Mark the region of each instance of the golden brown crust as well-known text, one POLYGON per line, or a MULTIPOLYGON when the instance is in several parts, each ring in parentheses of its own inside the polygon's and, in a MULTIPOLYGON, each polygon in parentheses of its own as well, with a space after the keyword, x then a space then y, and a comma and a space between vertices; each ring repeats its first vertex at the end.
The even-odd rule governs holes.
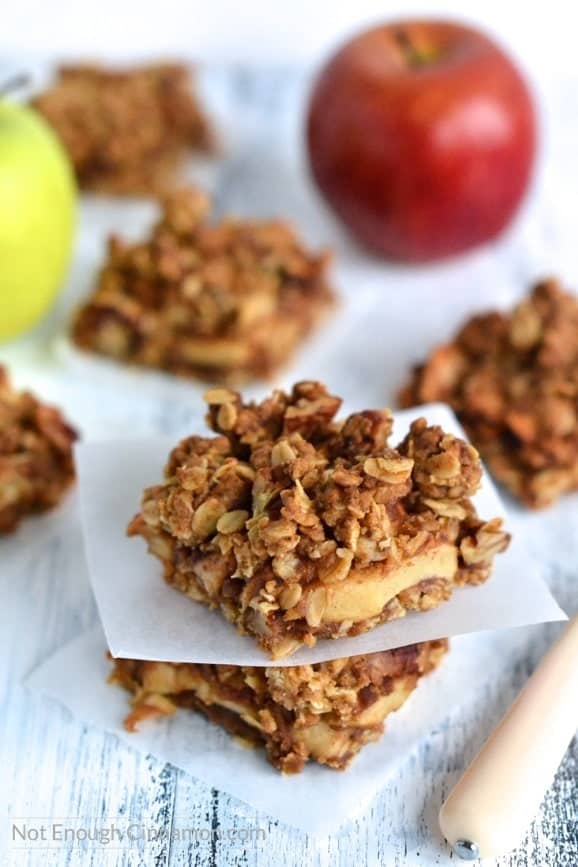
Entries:
POLYGON ((129 534, 144 536, 151 552, 163 562, 166 581, 197 600, 218 608, 242 632, 254 635, 261 646, 275 657, 290 655, 302 644, 312 646, 317 639, 355 635, 413 609, 426 610, 446 600, 455 584, 480 583, 489 576, 494 555, 507 547, 509 539, 498 518, 488 522, 478 519, 470 498, 481 481, 480 460, 472 447, 422 420, 416 421, 397 450, 387 445, 392 422, 389 410, 355 413, 342 422, 334 421, 341 401, 316 382, 301 382, 288 394, 278 390, 260 404, 243 404, 238 394, 222 387, 207 391, 208 421, 218 437, 188 437, 174 449, 168 461, 164 483, 145 490, 141 510, 129 526, 129 534))
POLYGON ((172 186, 187 153, 191 151, 209 151, 213 149, 213 136, 193 89, 189 70, 184 65, 172 63, 151 65, 122 70, 90 65, 65 66, 60 68, 55 83, 35 99, 33 104, 47 119, 60 137, 72 160, 80 187, 84 189, 120 194, 157 195, 172 186))
POLYGON ((402 705, 422 677, 437 667, 447 649, 447 640, 438 640, 388 651, 316 664, 284 668, 246 667, 241 666, 153 662, 117 659, 110 679, 132 693, 132 709, 124 723, 128 731, 134 731, 145 719, 172 714, 179 707, 197 710, 249 743, 265 746, 269 762, 285 773, 300 772, 309 759, 343 770, 365 743, 378 739, 383 731, 383 719, 402 705))
POLYGON ((336 298, 327 281, 328 253, 312 254, 306 250, 288 224, 276 221, 247 221, 228 219, 214 225, 205 220, 211 203, 198 189, 182 189, 164 198, 162 217, 147 241, 129 245, 115 237, 110 240, 108 257, 92 295, 78 313, 73 326, 73 339, 80 347, 127 362, 166 370, 177 375, 229 383, 269 376, 287 361, 301 340, 333 306, 336 298))
POLYGON ((549 280, 537 284, 528 296, 509 313, 492 312, 475 316, 464 325, 452 342, 438 347, 424 363, 415 369, 411 379, 399 396, 401 406, 411 406, 432 401, 443 401, 451 405, 497 479, 531 508, 548 506, 564 493, 578 488, 578 299, 563 291, 557 281, 549 280))
POLYGON ((22 517, 28 514, 45 511, 58 503, 74 479, 72 447, 76 434, 56 408, 42 404, 38 399, 28 392, 17 392, 11 387, 6 370, 0 364, 0 534, 15 530, 22 517))

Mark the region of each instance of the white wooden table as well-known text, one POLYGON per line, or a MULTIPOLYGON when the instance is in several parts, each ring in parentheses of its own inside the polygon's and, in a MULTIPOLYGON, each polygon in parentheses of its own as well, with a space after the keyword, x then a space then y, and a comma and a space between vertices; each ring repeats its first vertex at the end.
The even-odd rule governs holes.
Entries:
MULTIPOLYGON (((450 864, 451 859, 436 829, 436 812, 448 789, 502 714, 559 628, 535 628, 524 654, 504 661, 502 673, 482 689, 472 683, 471 696, 459 713, 448 711, 448 720, 406 763, 364 817, 331 838, 315 839, 281 825, 240 802, 205 786, 171 767, 119 744, 115 738, 78 723, 61 707, 29 693, 21 684, 23 676, 52 652, 96 621, 95 607, 84 575, 72 575, 67 567, 73 552, 52 533, 74 505, 72 499, 62 512, 26 524, 17 539, 0 543, 0 865, 119 867, 123 865, 235 865, 283 867, 293 865, 378 865, 410 867, 450 864), (10 838, 11 822, 20 818, 34 825, 76 817, 75 826, 106 826, 116 821, 156 831, 156 839, 122 847, 61 844, 49 849, 15 847, 10 838), (230 842, 230 830, 264 829, 266 839, 246 844, 230 842), (171 841, 171 830, 185 825, 203 831, 195 841, 171 841)), ((283 214, 295 218, 312 244, 333 243, 342 253, 339 274, 346 310, 335 388, 352 398, 358 376, 374 383, 375 405, 387 405, 410 362, 456 325, 464 314, 484 303, 511 302, 535 275, 554 271, 578 286, 578 260, 575 249, 578 125, 578 91, 573 82, 544 83, 545 157, 533 197, 514 230, 495 247, 433 269, 407 270, 365 260, 331 222, 305 180, 296 146, 306 75, 292 70, 219 69, 208 70, 202 81, 216 114, 225 120, 225 159, 204 175, 220 209, 255 215, 283 214), (368 293, 377 282, 383 326, 382 339, 375 339, 368 293), (356 301, 366 312, 355 315, 356 301)), ((54 356, 51 347, 76 296, 86 291, 99 256, 102 234, 113 227, 138 235, 150 211, 129 204, 120 206, 113 220, 104 207, 94 202, 83 205, 79 248, 68 290, 54 316, 36 335, 0 350, 0 360, 7 360, 20 381, 42 387, 43 393, 60 401, 88 435, 130 430, 170 433, 198 413, 194 401, 152 390, 126 398, 110 380, 94 388, 54 356)), ((574 867, 578 862, 578 745, 575 741, 521 850, 495 863, 528 867, 574 867)), ((577 495, 543 514, 529 514, 513 507, 512 519, 541 563, 556 596, 569 613, 578 610, 578 499, 577 495)), ((315 359, 315 346, 286 376, 305 376, 315 359)))

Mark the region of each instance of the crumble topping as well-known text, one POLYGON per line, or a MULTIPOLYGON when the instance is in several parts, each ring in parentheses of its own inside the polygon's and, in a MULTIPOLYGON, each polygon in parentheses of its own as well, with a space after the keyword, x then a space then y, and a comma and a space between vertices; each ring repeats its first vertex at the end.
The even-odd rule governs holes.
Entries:
POLYGON ((27 514, 45 511, 58 503, 74 479, 72 444, 76 438, 76 433, 66 422, 58 409, 43 404, 29 392, 17 392, 11 386, 6 369, 0 365, 0 534, 15 530, 22 517, 27 514))
POLYGON ((193 88, 190 72, 186 66, 174 63, 144 66, 126 70, 105 68, 94 65, 63 66, 59 69, 56 82, 33 101, 35 108, 41 112, 57 132, 70 156, 81 188, 113 193, 155 195, 171 187, 188 152, 195 151, 207 152, 213 150, 213 136, 193 88))
POLYGON ((167 370, 178 375, 229 383, 269 376, 286 362, 302 339, 334 304, 335 296, 327 281, 328 253, 308 253, 291 227, 283 221, 251 221, 229 218, 215 224, 207 220, 211 200, 197 188, 176 190, 164 198, 162 215, 148 240, 131 245, 114 236, 109 243, 108 256, 91 297, 78 313, 73 325, 73 339, 80 347, 130 363, 167 370))
POLYGON ((156 662, 116 659, 110 680, 131 692, 132 709, 125 721, 125 728, 131 732, 148 719, 172 714, 180 707, 199 711, 248 743, 265 747, 269 762, 285 773, 299 773, 309 759, 343 770, 365 744, 378 739, 382 733, 384 719, 403 704, 423 676, 438 666, 447 649, 447 640, 438 640, 387 651, 311 665, 284 668, 156 662))
POLYGON ((480 520, 470 499, 479 486, 482 471, 476 449, 420 418, 396 449, 387 444, 393 423, 389 409, 354 413, 341 422, 334 420, 342 402, 318 382, 300 382, 289 394, 278 390, 261 403, 243 404, 239 394, 224 388, 211 389, 205 397, 209 407, 207 421, 218 436, 185 438, 170 454, 163 483, 145 490, 140 513, 131 522, 128 533, 145 537, 151 552, 163 562, 165 580, 193 598, 219 608, 242 632, 252 634, 275 658, 291 654, 302 644, 313 645, 317 638, 357 634, 413 609, 426 610, 448 599, 455 584, 479 584, 489 577, 494 555, 507 547, 509 540, 498 519, 480 520))
POLYGON ((578 488, 578 301, 574 295, 564 292, 556 280, 539 282, 511 313, 491 312, 474 316, 465 324, 452 341, 437 348, 423 364, 417 367, 399 398, 402 407, 433 401, 443 401, 450 404, 497 479, 531 508, 550 506, 561 494, 578 488))

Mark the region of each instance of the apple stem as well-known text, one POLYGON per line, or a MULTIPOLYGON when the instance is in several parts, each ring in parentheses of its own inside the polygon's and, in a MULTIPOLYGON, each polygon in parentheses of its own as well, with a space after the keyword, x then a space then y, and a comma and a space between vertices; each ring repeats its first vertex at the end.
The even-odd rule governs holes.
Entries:
POLYGON ((415 67, 421 66, 428 62, 429 58, 414 45, 407 30, 401 29, 395 30, 395 38, 406 60, 410 66, 415 67))
POLYGON ((0 98, 10 94, 15 91, 27 86, 30 82, 30 77, 24 73, 19 73, 0 83, 0 98))

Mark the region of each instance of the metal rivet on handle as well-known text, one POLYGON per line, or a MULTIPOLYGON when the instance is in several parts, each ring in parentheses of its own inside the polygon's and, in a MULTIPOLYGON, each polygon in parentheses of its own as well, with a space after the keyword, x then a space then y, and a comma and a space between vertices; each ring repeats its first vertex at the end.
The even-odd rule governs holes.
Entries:
POLYGON ((467 840, 457 840, 453 846, 453 850, 456 855, 463 860, 472 861, 479 859, 479 847, 475 842, 467 840))

